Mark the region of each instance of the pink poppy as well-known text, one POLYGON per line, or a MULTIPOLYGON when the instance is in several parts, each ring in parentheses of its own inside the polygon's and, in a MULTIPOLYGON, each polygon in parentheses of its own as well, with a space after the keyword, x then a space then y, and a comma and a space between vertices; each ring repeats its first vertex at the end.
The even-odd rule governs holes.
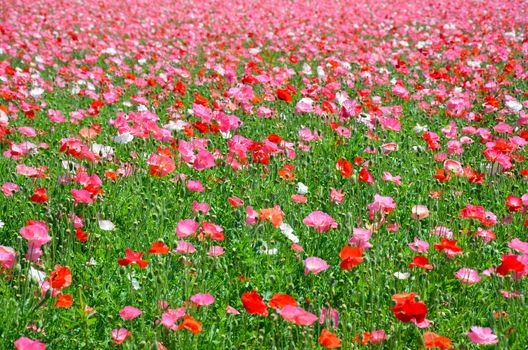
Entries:
POLYGON ((304 261, 305 271, 305 275, 309 275, 307 274, 311 272, 311 273, 316 274, 321 272, 329 268, 329 266, 326 262, 326 261, 320 258, 316 257, 309 257, 304 261))
POLYGON ((179 327, 175 324, 179 319, 180 319, 186 315, 186 310, 183 306, 182 308, 174 309, 169 309, 165 312, 162 315, 162 317, 161 324, 168 329, 175 330, 179 327))
POLYGON ((177 243, 177 245, 174 251, 175 252, 179 254, 191 254, 195 252, 196 250, 193 244, 192 243, 181 240, 180 239, 177 243))
POLYGON ((340 190, 336 190, 335 188, 331 188, 330 197, 330 201, 334 203, 342 203, 344 200, 344 193, 340 190))
POLYGON ((119 344, 123 343, 126 339, 132 335, 131 331, 130 333, 126 328, 115 328, 117 329, 113 329, 111 334, 112 336, 113 341, 114 339, 115 344, 119 344))
POLYGON ((193 180, 189 180, 187 183, 187 189, 191 191, 198 192, 204 192, 205 189, 200 181, 193 180))
POLYGON ((77 189, 73 189, 72 188, 71 193, 74 198, 74 200, 75 204, 80 203, 92 203, 96 201, 93 197, 92 199, 92 194, 88 191, 83 189, 79 190, 77 189))
POLYGON ((467 284, 471 284, 478 283, 481 279, 477 271, 474 270, 469 268, 461 268, 454 274, 456 278, 460 280, 463 283, 467 284))
POLYGON ((214 303, 215 299, 211 294, 203 294, 199 293, 201 294, 196 294, 192 296, 190 300, 194 303, 201 306, 206 306, 210 305, 214 303))
POLYGON ((16 261, 15 260, 16 252, 13 248, 5 246, 0 246, 0 266, 3 268, 10 269, 14 267, 16 261))
POLYGON ((45 350, 47 345, 43 343, 38 340, 33 340, 29 338, 25 337, 20 338, 14 342, 14 344, 17 350, 45 350))
POLYGON ((131 320, 136 318, 142 314, 142 312, 140 309, 130 306, 126 306, 122 309, 121 309, 119 313, 122 318, 126 320, 131 320))
POLYGON ((360 228, 354 228, 353 230, 353 234, 349 241, 349 244, 357 246, 358 248, 369 249, 367 248, 372 248, 372 246, 369 242, 370 237, 371 239, 372 231, 369 231, 371 230, 360 228))
POLYGON ((224 254, 224 250, 223 247, 219 246, 211 246, 208 253, 209 256, 216 257, 220 256, 224 254))
POLYGON ((427 252, 429 248, 429 243, 426 242, 415 237, 414 240, 414 242, 408 244, 408 245, 413 251, 423 253, 427 253, 427 252))
POLYGON ((473 343, 485 345, 486 344, 496 344, 498 341, 498 337, 494 334, 492 329, 487 327, 483 327, 473 326, 471 328, 471 332, 465 333, 470 339, 473 343))
POLYGON ((416 220, 422 220, 428 217, 429 215, 429 211, 427 207, 423 205, 415 205, 417 206, 413 206, 411 212, 411 218, 415 219, 416 220))
POLYGON ((233 307, 228 305, 226 308, 226 313, 229 314, 239 315, 241 313, 238 310, 233 307))
POLYGON ((5 182, 7 183, 2 184, 1 189, 5 196, 9 197, 13 195, 14 192, 19 192, 20 190, 19 186, 15 184, 10 182, 5 182))
POLYGON ((184 238, 188 236, 193 235, 199 227, 199 223, 192 219, 184 219, 186 220, 182 220, 177 224, 176 229, 176 233, 179 238, 184 238))
POLYGON ((312 324, 319 319, 317 316, 299 307, 294 306, 290 305, 285 305, 278 313, 286 320, 294 323, 298 325, 305 325, 307 326, 312 324))
POLYGON ((304 217, 303 223, 310 227, 315 228, 317 232, 322 233, 328 231, 329 229, 333 229, 337 228, 337 224, 333 218, 327 214, 321 211, 314 211, 305 218, 304 217))

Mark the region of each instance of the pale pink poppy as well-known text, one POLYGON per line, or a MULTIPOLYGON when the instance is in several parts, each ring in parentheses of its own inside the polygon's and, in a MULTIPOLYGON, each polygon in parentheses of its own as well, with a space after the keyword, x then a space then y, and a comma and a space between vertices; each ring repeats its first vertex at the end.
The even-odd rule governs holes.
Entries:
POLYGON ((183 306, 182 308, 174 309, 169 309, 165 312, 162 315, 162 317, 161 324, 168 329, 175 330, 179 327, 175 324, 179 319, 180 319, 186 315, 186 310, 183 306))
POLYGON ((14 192, 19 192, 20 190, 19 186, 17 184, 9 182, 3 183, 1 189, 5 196, 9 197, 13 195, 14 192))
POLYGON ((383 181, 387 181, 392 182, 397 185, 402 185, 401 178, 401 176, 394 176, 390 173, 388 172, 384 172, 382 178, 383 181))
POLYGON ((371 230, 360 228, 355 228, 354 227, 352 236, 349 241, 349 244, 357 246, 358 248, 369 249, 367 248, 372 248, 372 246, 369 242, 370 237, 371 239, 372 232, 371 230))
POLYGON ((465 333, 470 339, 473 343, 485 345, 486 344, 496 344, 498 341, 498 337, 494 334, 492 329, 487 327, 482 327, 474 326, 470 328, 472 332, 465 333))
POLYGON ((238 310, 233 307, 228 305, 226 308, 226 313, 229 314, 239 315, 241 313, 238 310))
POLYGON ((290 305, 285 305, 278 313, 286 320, 294 323, 298 325, 305 325, 307 326, 312 324, 319 319, 317 316, 299 307, 294 306, 290 305))
POLYGON ((186 219, 179 222, 178 223, 176 227, 176 233, 179 238, 184 238, 188 236, 193 235, 199 227, 199 223, 192 219, 186 219))
POLYGON ((125 328, 115 328, 117 329, 113 329, 111 334, 112 336, 112 338, 116 344, 120 344, 124 342, 124 341, 133 334, 130 332, 125 328))
POLYGON ((196 250, 193 244, 192 243, 181 240, 180 239, 177 243, 177 245, 174 251, 175 252, 179 254, 191 254, 195 252, 196 250))
POLYGON ((322 308, 320 313, 319 322, 322 326, 327 318, 333 322, 333 328, 336 329, 338 328, 339 320, 339 314, 337 310, 333 308, 322 308))
POLYGON ((429 243, 425 241, 421 240, 416 237, 414 238, 414 242, 408 244, 408 245, 413 251, 423 253, 427 253, 427 252, 429 248, 429 243))
POLYGON ((214 303, 215 299, 211 294, 204 294, 200 293, 192 296, 190 300, 194 303, 201 306, 206 306, 210 305, 214 303))
POLYGON ((336 190, 335 188, 331 188, 330 195, 330 201, 334 203, 343 203, 345 194, 340 190, 336 190))
POLYGON ((311 272, 311 273, 316 274, 321 272, 329 268, 329 266, 326 262, 326 261, 320 258, 316 257, 309 257, 304 261, 305 271, 305 275, 309 275, 307 274, 311 272))
POLYGON ((471 284, 478 283, 481 279, 477 271, 474 270, 469 268, 461 268, 454 274, 456 278, 460 280, 463 283, 467 284, 471 284))
POLYGON ((517 237, 510 242, 508 243, 508 247, 512 249, 516 250, 524 254, 528 255, 528 242, 524 242, 520 240, 517 237))
POLYGON ((142 312, 140 309, 130 306, 125 306, 125 307, 121 309, 119 313, 122 318, 126 320, 131 320, 136 318, 142 314, 142 312))
POLYGON ((427 207, 423 205, 415 205, 417 206, 413 206, 411 212, 411 218, 415 219, 416 220, 422 220, 428 217, 429 215, 429 211, 427 207))
POLYGON ((249 206, 247 206, 246 209, 246 224, 251 225, 253 225, 257 223, 258 215, 257 211, 255 211, 253 207, 249 206))
POLYGON ((205 214, 206 214, 209 212, 210 208, 208 203, 200 203, 195 200, 194 202, 193 200, 192 210, 195 212, 201 212, 205 214))
POLYGON ((329 215, 321 211, 315 211, 311 213, 305 218, 304 217, 303 223, 310 227, 315 228, 317 232, 322 233, 327 231, 330 229, 334 229, 338 226, 334 219, 329 215))
POLYGON ((224 254, 224 250, 223 247, 219 246, 211 246, 208 253, 209 256, 216 257, 220 256, 224 254))
POLYGON ((3 268, 10 269, 14 267, 16 261, 15 260, 16 252, 13 248, 5 246, 0 246, 0 266, 3 268))
POLYGON ((47 345, 41 342, 37 339, 38 340, 33 340, 29 338, 25 337, 20 338, 14 342, 14 346, 15 346, 17 350, 45 350, 47 345))

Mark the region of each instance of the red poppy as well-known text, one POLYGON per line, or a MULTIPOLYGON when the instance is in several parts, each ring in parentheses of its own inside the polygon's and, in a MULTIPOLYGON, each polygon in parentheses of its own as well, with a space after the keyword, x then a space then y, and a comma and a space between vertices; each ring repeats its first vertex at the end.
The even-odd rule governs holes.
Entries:
POLYGON ((34 193, 31 197, 30 200, 36 203, 43 203, 47 202, 49 198, 46 193, 48 189, 44 188, 37 188, 34 193))
POLYGON ((50 275, 48 280, 52 288, 59 289, 65 288, 71 285, 71 270, 67 266, 63 266, 57 265, 50 275))
POLYGON ((253 314, 257 314, 262 315, 266 317, 268 316, 268 307, 263 301, 260 295, 254 290, 248 293, 243 293, 242 298, 242 302, 244 307, 248 313, 253 314))
POLYGON ((318 343, 327 348, 340 348, 341 346, 341 342, 339 338, 336 335, 329 331, 325 329, 324 328, 318 340, 318 343))
POLYGON ((76 228, 76 238, 79 242, 83 242, 83 243, 88 241, 88 235, 79 228, 76 228))
POLYGON ((393 306, 392 310, 396 318, 403 322, 413 322, 420 323, 424 321, 426 317, 427 311, 427 306, 422 301, 418 301, 414 298, 416 297, 415 293, 403 293, 399 294, 393 295, 392 300, 396 302, 396 306, 393 306))
POLYGON ((290 93, 287 89, 278 89, 277 92, 277 97, 281 100, 286 101, 284 102, 291 103, 292 101, 292 97, 290 93))
POLYGON ((54 306, 62 308, 68 308, 72 306, 73 304, 73 298, 72 296, 67 294, 63 294, 59 293, 55 304, 54 305, 54 306))
POLYGON ((118 261, 119 265, 124 266, 135 263, 135 264, 139 265, 140 268, 146 268, 148 265, 148 261, 142 260, 141 259, 143 252, 134 252, 130 249, 126 247, 126 258, 119 259, 118 261))
POLYGON ((296 306, 298 305, 295 299, 289 295, 287 294, 274 294, 269 302, 269 306, 273 308, 278 308, 278 309, 282 308, 287 305, 296 306))
POLYGON ((163 242, 153 242, 150 249, 147 252, 147 253, 152 254, 167 254, 169 251, 169 247, 163 242))
POLYGON ((342 261, 340 265, 341 269, 349 270, 354 267, 360 264, 364 260, 363 253, 363 249, 355 247, 350 246, 346 246, 342 248, 342 249, 339 255, 342 261))
POLYGON ((426 348, 447 350, 452 348, 450 339, 432 332, 425 332, 423 336, 424 338, 424 345, 426 348))
POLYGON ((515 196, 511 196, 511 195, 507 197, 507 200, 506 204, 510 212, 518 212, 522 210, 523 206, 523 204, 521 198, 515 196))
POLYGON ((504 276, 508 274, 508 273, 512 271, 517 272, 523 272, 525 268, 525 266, 522 262, 518 260, 518 256, 516 255, 511 254, 509 255, 503 255, 502 257, 502 261, 501 265, 496 268, 496 272, 500 275, 504 276))
POLYGON ((351 163, 347 160, 342 159, 338 159, 336 166, 336 168, 344 178, 350 178, 352 175, 353 171, 353 167, 351 163))
POLYGON ((428 265, 429 260, 427 257, 418 255, 414 257, 413 262, 409 264, 409 268, 418 267, 422 268, 426 270, 432 270, 433 268, 433 266, 429 264, 428 265))
POLYGON ((191 331, 192 333, 196 335, 202 331, 202 327, 201 322, 198 321, 191 316, 184 316, 184 320, 182 324, 178 327, 181 329, 184 328, 191 331))
POLYGON ((441 239, 441 243, 439 244, 434 244, 434 248, 438 251, 440 252, 444 250, 448 250, 454 252, 462 252, 462 248, 456 245, 457 244, 457 240, 450 240, 446 238, 442 237, 441 239))

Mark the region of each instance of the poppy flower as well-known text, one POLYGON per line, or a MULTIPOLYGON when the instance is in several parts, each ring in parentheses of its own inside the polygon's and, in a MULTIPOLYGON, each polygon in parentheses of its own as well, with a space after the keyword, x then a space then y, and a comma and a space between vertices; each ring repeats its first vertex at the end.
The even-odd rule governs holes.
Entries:
POLYGON ((132 264, 136 264, 141 268, 146 268, 148 265, 148 261, 142 260, 141 258, 144 253, 142 252, 133 252, 130 248, 126 248, 126 257, 118 260, 119 265, 124 266, 126 266, 132 264))
POLYGON ((470 339, 473 343, 478 344, 487 345, 492 344, 496 344, 498 341, 498 337, 494 334, 492 329, 487 327, 483 327, 473 326, 471 328, 471 332, 465 333, 470 339))
POLYGON ((451 342, 449 338, 442 336, 432 332, 425 332, 423 336, 424 340, 424 346, 427 348, 432 349, 436 349, 447 350, 452 349, 451 342))
POLYGON ((10 269, 14 267, 16 262, 15 258, 16 256, 16 252, 13 248, 4 246, 0 246, 0 267, 8 269, 10 269))
POLYGON ((292 97, 290 93, 287 89, 278 89, 276 93, 278 98, 288 103, 291 103, 292 101, 292 97))
POLYGON ((296 306, 298 305, 295 299, 289 295, 287 294, 274 294, 270 300, 269 302, 269 306, 273 308, 278 309, 285 307, 287 305, 296 306))
POLYGON ((119 313, 122 318, 126 320, 131 320, 136 318, 142 314, 143 313, 140 309, 130 306, 125 306, 125 307, 121 309, 119 313))
POLYGON ((290 305, 285 305, 279 312, 279 313, 283 319, 294 323, 298 325, 303 325, 308 326, 312 324, 319 319, 317 316, 299 307, 290 305))
POLYGON ((336 168, 344 178, 350 178, 352 175, 353 171, 353 167, 351 163, 347 160, 343 159, 338 159, 336 166, 336 168))
POLYGON ((47 202, 49 198, 46 193, 47 193, 47 189, 45 188, 37 188, 34 193, 31 197, 30 200, 36 203, 43 203, 47 202))
POLYGON ((516 255, 511 254, 507 254, 502 256, 502 263, 496 269, 497 274, 503 276, 507 275, 511 271, 519 273, 519 272, 523 272, 525 268, 525 265, 520 261, 518 256, 516 255))
POLYGON ((68 308, 72 306, 73 304, 73 298, 72 296, 67 294, 63 294, 59 293, 55 304, 54 305, 54 306, 62 308, 68 308))
POLYGON ((189 330, 194 334, 199 334, 202 330, 202 324, 191 316, 184 316, 184 320, 183 323, 177 328, 181 329, 183 328, 189 330))
POLYGON ((478 283, 481 279, 477 271, 474 270, 469 268, 461 268, 454 274, 456 278, 460 280, 463 283, 467 284, 471 284, 478 283))
POLYGON ((418 267, 422 268, 426 270, 432 270, 433 268, 433 266, 429 264, 428 265, 429 260, 427 257, 418 255, 413 258, 413 262, 409 264, 409 268, 418 267))
POLYGON ((54 271, 52 271, 48 279, 51 287, 55 289, 62 289, 67 287, 71 285, 71 270, 66 266, 56 265, 54 271))
POLYGON ((151 248, 147 251, 147 253, 152 254, 167 254, 169 251, 169 247, 163 242, 154 242, 151 244, 151 248))
POLYGON ((203 294, 199 293, 201 294, 196 294, 191 297, 191 301, 196 304, 200 306, 206 306, 210 305, 214 303, 215 299, 211 294, 203 294))
POLYGON ((123 343, 124 341, 132 335, 132 333, 125 328, 117 328, 112 330, 111 335, 116 345, 123 343))
POLYGON ((308 226, 315 228, 316 232, 322 233, 327 231, 331 229, 334 229, 338 227, 338 225, 333 218, 329 215, 321 211, 314 211, 307 216, 303 219, 303 223, 308 226))
POLYGON ((329 268, 329 266, 326 262, 326 261, 320 258, 316 257, 309 257, 304 261, 305 271, 305 275, 308 275, 309 272, 316 274, 321 272, 329 268))
POLYGON ((244 307, 248 313, 253 314, 258 314, 267 317, 268 315, 268 307, 263 301, 260 295, 254 289, 253 291, 244 293, 242 295, 242 302, 244 307))
POLYGON ((162 314, 161 323, 165 328, 173 330, 179 329, 178 328, 175 323, 180 319, 185 316, 186 312, 186 310, 183 306, 182 308, 174 309, 169 309, 167 310, 162 314))
POLYGON ((427 310, 427 306, 421 301, 417 301, 415 298, 415 293, 404 293, 400 294, 393 295, 392 300, 397 303, 392 307, 393 315, 401 321, 406 323, 411 322, 418 324, 426 321, 427 310))
POLYGON ((318 343, 325 347, 326 348, 340 348, 341 346, 341 341, 336 335, 329 331, 325 329, 323 329, 319 338, 318 339, 318 343))
POLYGON ((284 216, 284 213, 279 206, 274 206, 276 207, 270 208, 260 209, 258 216, 259 217, 261 222, 265 220, 271 222, 274 227, 278 227, 282 224, 284 216))
POLYGON ((360 264, 364 260, 363 253, 363 249, 356 247, 346 246, 342 248, 342 249, 339 255, 342 261, 340 267, 345 270, 349 270, 354 267, 360 264))
POLYGON ((14 345, 17 350, 46 350, 47 345, 41 342, 37 339, 38 340, 33 340, 29 338, 25 337, 21 337, 14 342, 14 345))

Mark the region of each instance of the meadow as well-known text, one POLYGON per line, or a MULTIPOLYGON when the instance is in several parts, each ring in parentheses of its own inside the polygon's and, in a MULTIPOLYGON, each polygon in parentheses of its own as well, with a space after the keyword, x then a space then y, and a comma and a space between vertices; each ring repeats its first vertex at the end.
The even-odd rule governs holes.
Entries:
POLYGON ((67 0, 5 0, 0 11, 0 349, 36 350, 75 349, 527 349, 528 343, 527 277, 528 273, 528 2, 511 0, 270 1, 67 0))

